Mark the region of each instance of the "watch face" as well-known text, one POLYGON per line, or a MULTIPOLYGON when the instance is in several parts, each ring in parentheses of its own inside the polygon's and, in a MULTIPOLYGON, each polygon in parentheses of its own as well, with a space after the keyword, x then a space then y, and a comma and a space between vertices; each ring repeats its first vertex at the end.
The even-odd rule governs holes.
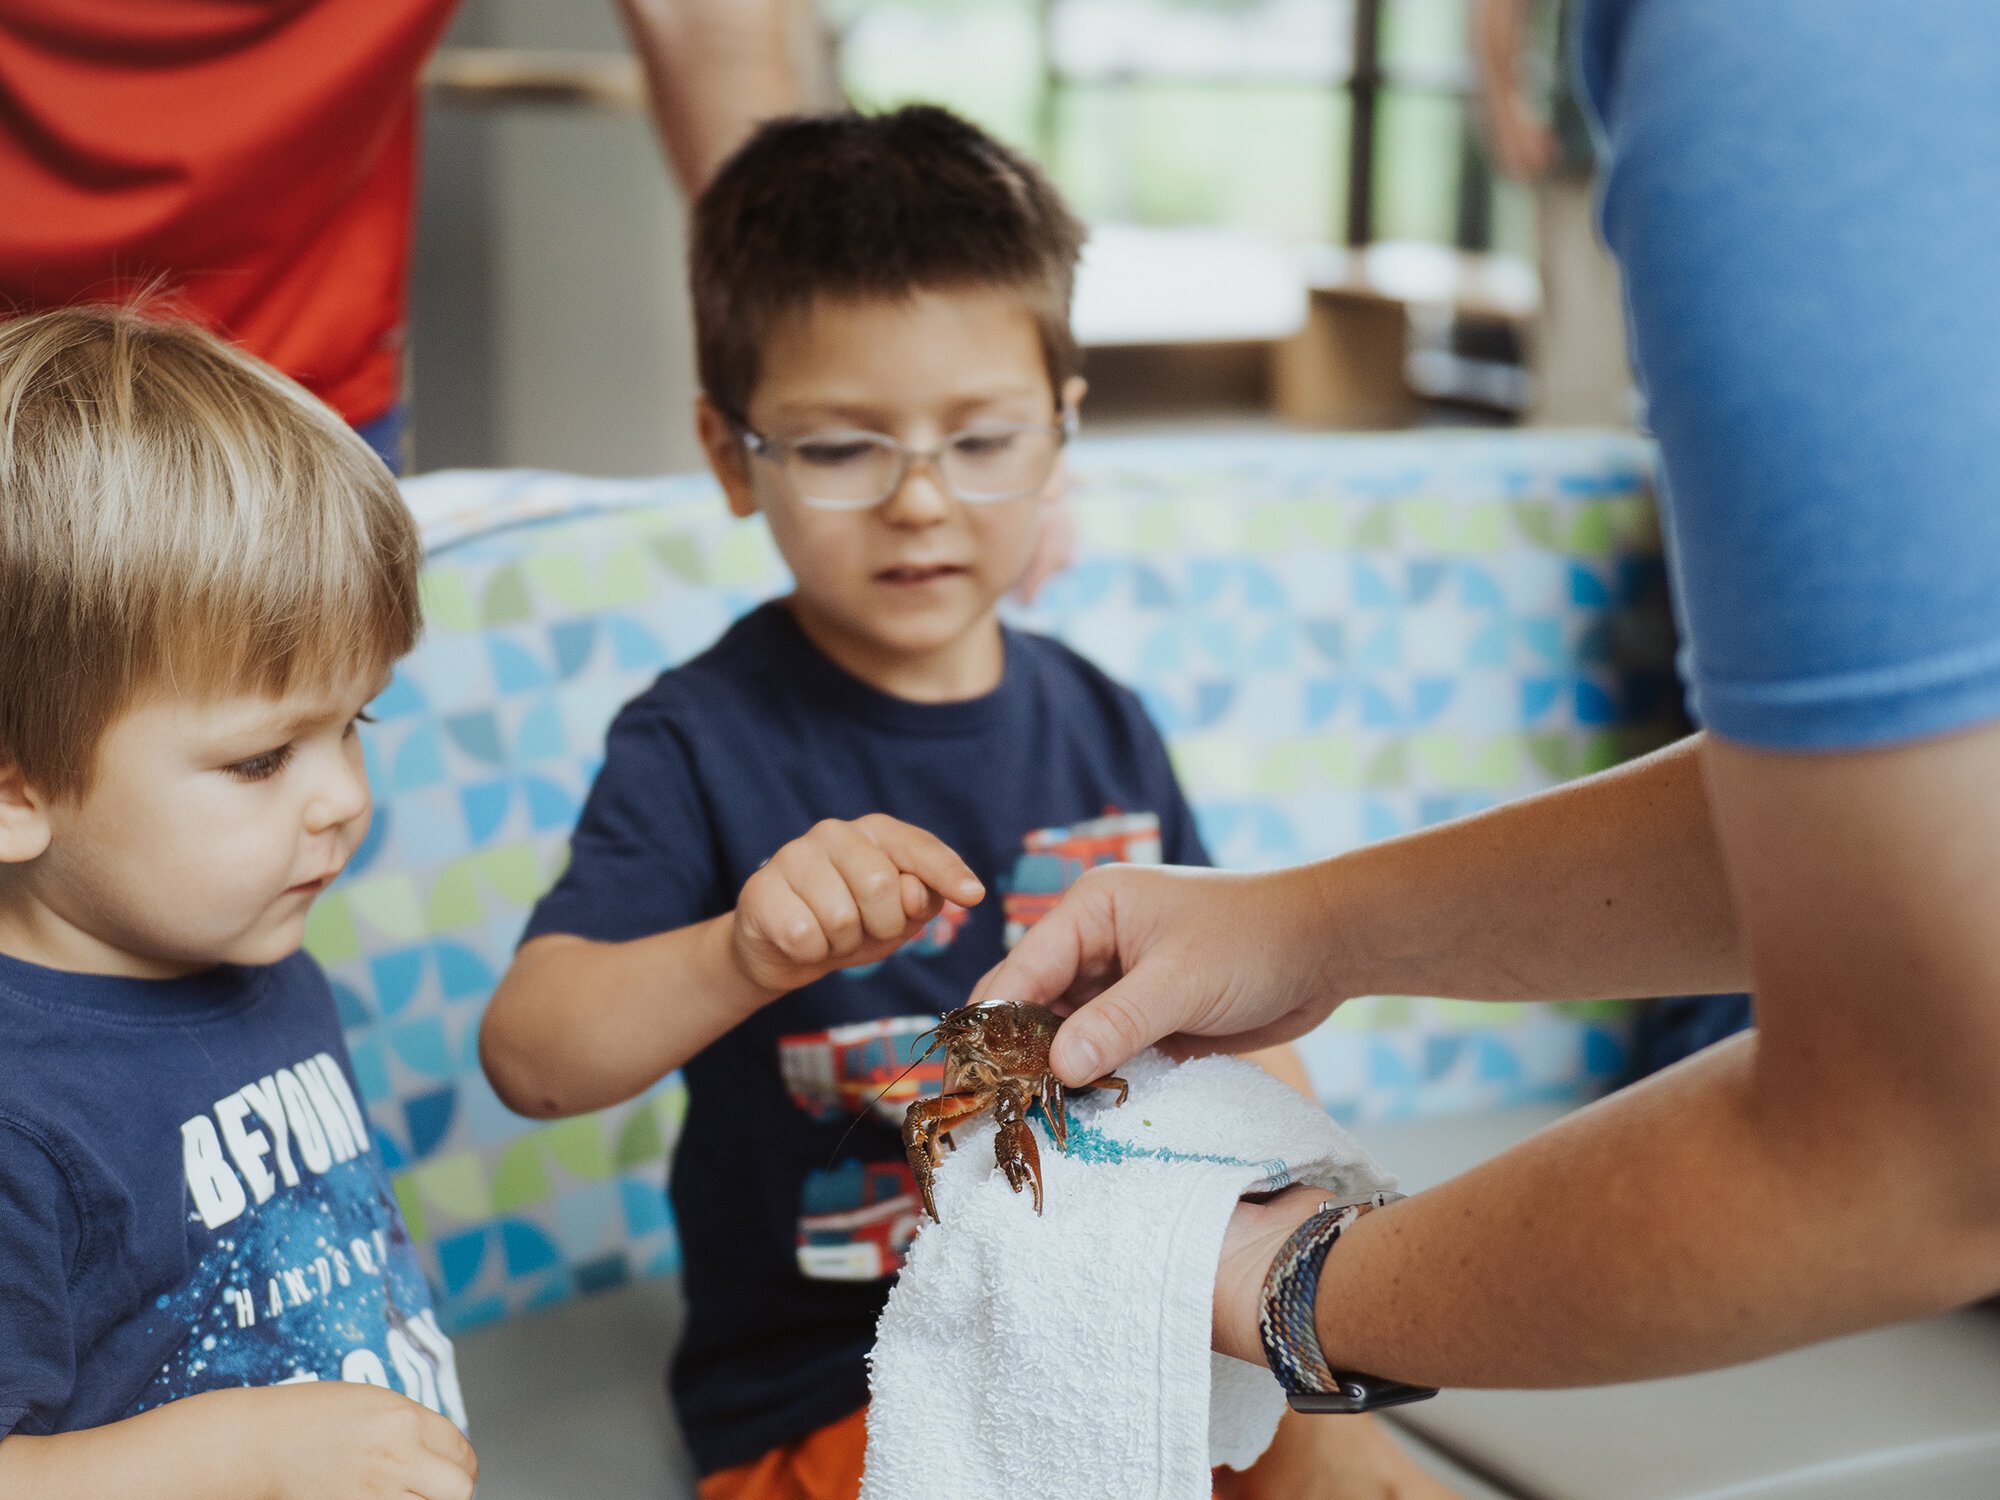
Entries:
POLYGON ((1438 1389, 1418 1386, 1347 1372, 1336 1372, 1338 1390, 1323 1392, 1287 1391, 1287 1399, 1292 1409, 1309 1414, 1357 1414, 1427 1399, 1438 1394, 1438 1389))

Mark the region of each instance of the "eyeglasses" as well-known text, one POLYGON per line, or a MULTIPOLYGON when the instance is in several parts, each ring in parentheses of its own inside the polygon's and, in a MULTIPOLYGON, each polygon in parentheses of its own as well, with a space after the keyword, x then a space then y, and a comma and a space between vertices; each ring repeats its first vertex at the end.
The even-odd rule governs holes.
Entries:
POLYGON ((778 465, 795 499, 808 508, 830 511, 859 511, 878 506, 900 490, 914 465, 927 465, 945 490, 958 501, 974 506, 1022 499, 1040 492, 1053 474, 1064 445, 1076 432, 1075 412, 1066 412, 1060 422, 1041 424, 984 424, 954 433, 933 449, 918 451, 885 434, 860 430, 834 430, 791 439, 769 437, 737 422, 747 452, 778 465))

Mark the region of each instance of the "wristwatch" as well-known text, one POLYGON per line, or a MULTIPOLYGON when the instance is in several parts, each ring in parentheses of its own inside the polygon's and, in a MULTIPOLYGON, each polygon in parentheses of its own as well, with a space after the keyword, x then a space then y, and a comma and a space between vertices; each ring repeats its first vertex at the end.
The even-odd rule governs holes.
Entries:
POLYGON ((1290 1236, 1266 1275, 1261 1302, 1260 1332, 1268 1364, 1278 1378, 1293 1409, 1305 1413, 1355 1414, 1426 1399, 1438 1394, 1438 1390, 1330 1367, 1321 1350, 1315 1318, 1317 1288, 1326 1255, 1343 1232, 1360 1217, 1403 1196, 1394 1192, 1378 1192, 1350 1199, 1328 1200, 1290 1236))

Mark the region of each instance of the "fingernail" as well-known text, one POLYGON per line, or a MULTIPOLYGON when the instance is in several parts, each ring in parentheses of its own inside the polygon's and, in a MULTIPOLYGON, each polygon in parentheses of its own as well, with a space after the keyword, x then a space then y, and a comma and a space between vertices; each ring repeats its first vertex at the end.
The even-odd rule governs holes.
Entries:
POLYGON ((962 896, 977 897, 982 895, 984 890, 983 884, 975 878, 968 877, 960 882, 958 888, 962 896))
POLYGON ((1086 1041, 1074 1041, 1063 1049, 1067 1066, 1062 1071, 1074 1077, 1084 1080, 1093 1080, 1101 1074, 1101 1058, 1095 1046, 1086 1041))

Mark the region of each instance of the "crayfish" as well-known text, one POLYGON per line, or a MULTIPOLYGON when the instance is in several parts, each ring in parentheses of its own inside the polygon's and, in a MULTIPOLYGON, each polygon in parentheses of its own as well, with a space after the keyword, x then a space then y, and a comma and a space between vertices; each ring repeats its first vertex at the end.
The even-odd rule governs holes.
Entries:
POLYGON ((1067 1146, 1066 1095, 1100 1087, 1116 1086, 1120 1106, 1130 1094, 1127 1081, 1110 1074, 1078 1090, 1065 1087, 1050 1070, 1049 1049, 1061 1020, 1047 1007, 1011 1001, 988 1001, 952 1010, 941 1019, 919 1061, 943 1048, 945 1059, 943 1094, 912 1103, 905 1114, 902 1136, 923 1207, 934 1222, 940 1218, 932 1194, 941 1143, 951 1150, 950 1129, 990 1109, 999 1127, 994 1142, 997 1163, 1015 1192, 1029 1185, 1037 1214, 1042 1211, 1043 1197, 1038 1149, 1026 1117, 1031 1107, 1040 1103, 1058 1150, 1067 1146))

